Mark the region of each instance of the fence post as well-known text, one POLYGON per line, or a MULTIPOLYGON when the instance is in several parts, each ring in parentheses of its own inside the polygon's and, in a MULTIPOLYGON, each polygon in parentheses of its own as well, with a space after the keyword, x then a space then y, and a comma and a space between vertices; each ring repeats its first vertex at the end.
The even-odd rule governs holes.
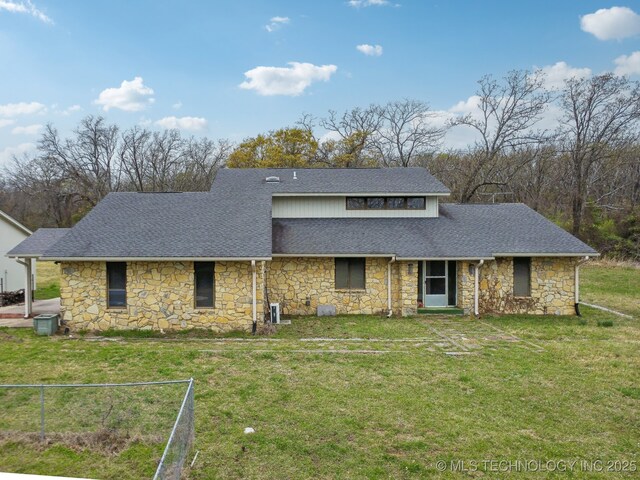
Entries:
POLYGON ((45 436, 45 415, 44 392, 44 385, 40 385, 40 403, 41 417, 40 421, 41 425, 40 432, 40 438, 41 442, 44 442, 45 436))

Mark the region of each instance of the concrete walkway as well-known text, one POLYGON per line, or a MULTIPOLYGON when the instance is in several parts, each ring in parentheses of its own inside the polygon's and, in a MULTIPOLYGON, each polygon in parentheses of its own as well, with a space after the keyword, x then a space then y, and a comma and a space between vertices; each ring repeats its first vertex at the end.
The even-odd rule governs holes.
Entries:
MULTIPOLYGON (((30 326, 32 325, 31 321, 27 319, 28 325, 12 325, 17 320, 23 320, 24 312, 24 303, 15 305, 0 307, 0 326, 30 326)), ((37 300, 33 302, 32 309, 32 315, 35 316, 46 313, 51 313, 58 314, 60 311, 60 298, 52 298, 54 299, 42 300, 37 300)))

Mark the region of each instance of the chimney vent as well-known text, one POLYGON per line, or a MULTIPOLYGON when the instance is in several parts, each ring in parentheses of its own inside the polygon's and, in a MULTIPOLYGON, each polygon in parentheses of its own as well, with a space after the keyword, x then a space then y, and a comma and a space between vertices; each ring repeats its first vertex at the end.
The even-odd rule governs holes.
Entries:
POLYGON ((296 180, 297 180, 297 174, 295 170, 293 173, 293 179, 296 180))

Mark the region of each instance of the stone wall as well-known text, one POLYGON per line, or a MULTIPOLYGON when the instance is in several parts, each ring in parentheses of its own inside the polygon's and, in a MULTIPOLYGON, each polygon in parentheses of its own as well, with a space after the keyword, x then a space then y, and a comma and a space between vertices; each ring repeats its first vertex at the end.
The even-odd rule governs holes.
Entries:
MULTIPOLYGON (((66 262, 61 264, 61 314, 63 319, 72 330, 143 329, 171 329, 206 328, 216 331, 249 330, 252 323, 252 271, 250 262, 215 262, 215 308, 195 308, 193 262, 127 262, 127 306, 123 308, 107 308, 106 262, 66 262)), ((257 276, 257 300, 258 322, 262 322, 264 309, 263 298, 264 288, 262 262, 256 264, 257 276)))
POLYGON ((296 315, 306 315, 315 314, 318 305, 335 305, 338 314, 379 314, 387 311, 387 266, 390 259, 378 257, 365 259, 365 290, 335 289, 335 259, 331 257, 278 257, 267 263, 267 289, 269 302, 280 303, 283 314, 296 315))
MULTIPOLYGON (((531 295, 527 297, 513 297, 513 258, 507 257, 488 261, 480 268, 480 292, 479 307, 480 313, 513 313, 570 315, 574 314, 575 265, 576 259, 568 257, 531 257, 531 295)), ((474 276, 469 271, 469 262, 458 262, 458 305, 472 314, 474 302, 474 276)))

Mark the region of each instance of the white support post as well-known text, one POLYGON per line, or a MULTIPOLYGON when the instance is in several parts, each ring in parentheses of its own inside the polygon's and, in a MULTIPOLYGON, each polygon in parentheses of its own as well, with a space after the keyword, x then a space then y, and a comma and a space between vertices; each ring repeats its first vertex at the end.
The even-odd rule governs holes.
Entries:
POLYGON ((32 263, 30 258, 25 258, 22 262, 26 270, 24 300, 25 298, 25 313, 24 318, 29 318, 32 313, 32 263))

